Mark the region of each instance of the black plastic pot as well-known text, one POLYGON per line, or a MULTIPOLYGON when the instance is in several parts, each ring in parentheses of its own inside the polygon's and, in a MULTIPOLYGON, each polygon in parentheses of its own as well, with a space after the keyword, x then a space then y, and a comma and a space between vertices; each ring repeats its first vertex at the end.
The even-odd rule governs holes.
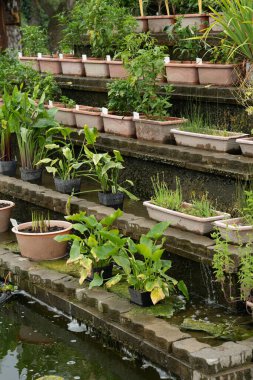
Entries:
POLYGON ((81 178, 77 178, 66 180, 65 180, 55 177, 54 180, 56 190, 62 193, 69 194, 71 194, 74 190, 74 193, 80 192, 81 184, 81 178))
POLYGON ((112 277, 112 273, 113 265, 111 262, 109 265, 101 267, 94 268, 93 267, 91 276, 89 276, 87 277, 87 281, 92 281, 94 277, 94 274, 97 273, 100 275, 103 270, 103 279, 107 280, 108 279, 112 277))
POLYGON ((130 287, 128 288, 130 296, 130 301, 133 303, 143 307, 148 307, 153 305, 150 294, 150 292, 141 292, 137 290, 136 290, 132 287, 130 287))
POLYGON ((42 175, 43 168, 35 169, 28 169, 20 167, 21 179, 24 181, 40 184, 38 183, 41 183, 42 175))
POLYGON ((108 207, 111 207, 115 209, 119 209, 123 210, 124 196, 124 194, 120 192, 116 193, 117 194, 110 193, 98 192, 98 195, 99 203, 108 207))
POLYGON ((17 161, 13 160, 11 161, 0 161, 0 174, 6 175, 8 176, 15 177, 16 173, 17 163, 17 161))

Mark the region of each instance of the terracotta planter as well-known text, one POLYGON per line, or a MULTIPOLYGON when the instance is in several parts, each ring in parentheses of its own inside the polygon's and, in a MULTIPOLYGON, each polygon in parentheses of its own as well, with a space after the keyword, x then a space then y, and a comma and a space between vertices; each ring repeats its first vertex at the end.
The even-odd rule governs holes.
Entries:
POLYGON ((174 135, 177 145, 187 146, 189 147, 220 152, 226 152, 233 153, 240 152, 240 148, 237 140, 239 136, 246 136, 248 135, 243 135, 239 133, 229 133, 228 131, 228 136, 224 136, 212 135, 190 132, 176 129, 172 129, 171 131, 174 135))
POLYGON ((0 200, 0 203, 4 203, 7 206, 0 208, 0 233, 5 232, 9 229, 10 219, 11 214, 12 210, 15 206, 15 203, 11 202, 12 201, 0 200))
POLYGON ((138 16, 140 17, 136 17, 137 25, 137 27, 135 31, 137 33, 144 33, 148 31, 148 18, 145 16, 138 16))
POLYGON ((194 62, 183 62, 177 61, 179 62, 170 62, 165 64, 166 70, 167 82, 170 83, 195 84, 198 84, 199 82, 197 66, 198 65, 194 62))
POLYGON ((40 72, 40 67, 39 62, 37 58, 38 57, 19 57, 20 62, 31 67, 35 70, 39 72, 40 72))
POLYGON ((89 127, 94 127, 100 132, 104 131, 104 128, 103 119, 101 115, 101 109, 99 108, 87 106, 79 106, 79 109, 74 109, 73 111, 75 116, 76 124, 77 128, 83 128, 84 125, 87 125, 89 127))
POLYGON ((26 257, 34 261, 48 260, 52 260, 61 258, 66 255, 67 246, 67 242, 62 242, 60 243, 54 240, 54 237, 65 234, 70 233, 72 228, 72 224, 68 222, 64 221, 59 221, 53 220, 49 222, 51 226, 63 227, 63 229, 59 231, 54 232, 42 233, 33 233, 23 232, 21 231, 32 226, 32 222, 29 222, 21 224, 12 228, 12 230, 16 235, 21 254, 24 257, 26 257))
POLYGON ((247 225, 245 223, 243 219, 244 218, 232 218, 234 219, 230 219, 219 221, 214 222, 215 227, 217 227, 221 235, 222 239, 223 239, 234 244, 245 244, 252 240, 253 238, 253 226, 247 225))
POLYGON ((38 60, 40 67, 41 72, 47 72, 56 75, 62 74, 62 72, 61 63, 59 58, 47 57, 41 57, 43 58, 38 58, 38 60))
POLYGON ((109 68, 110 78, 121 78, 123 79, 128 77, 128 72, 124 66, 122 61, 109 61, 108 64, 109 68))
POLYGON ((209 25, 211 26, 213 23, 212 29, 212 33, 219 33, 223 31, 224 30, 222 26, 223 25, 221 25, 217 23, 215 23, 215 21, 212 16, 212 14, 209 14, 209 25))
POLYGON ((101 115, 103 119, 104 127, 104 131, 111 134, 127 137, 134 137, 136 136, 136 132, 135 123, 133 119, 133 116, 120 116, 112 114, 106 114, 102 113, 101 115))
POLYGON ((82 59, 74 58, 64 58, 60 60, 62 72, 63 75, 79 76, 83 76, 85 73, 84 67, 83 64, 82 59))
POLYGON ((239 74, 240 66, 233 64, 218 64, 204 63, 202 64, 198 64, 197 66, 199 79, 199 83, 205 85, 210 84, 218 86, 233 86, 237 84, 239 79, 239 74))
POLYGON ((75 126, 76 124, 74 109, 70 108, 66 108, 62 103, 55 102, 54 104, 53 102, 53 107, 56 107, 58 110, 55 116, 55 118, 57 122, 67 126, 75 126))
POLYGON ((175 18, 174 16, 160 15, 158 16, 149 16, 147 17, 148 21, 148 28, 151 33, 159 33, 163 32, 165 28, 174 24, 175 22, 175 18))
MULTIPOLYGON (((185 27, 190 26, 190 27, 194 26, 198 27, 199 30, 202 30, 208 27, 209 25, 209 15, 207 14, 184 14, 183 16, 182 23, 182 27, 185 27)), ((181 16, 183 15, 176 15, 176 18, 181 16)))
POLYGON ((239 144, 243 155, 250 157, 253 157, 253 137, 250 137, 246 138, 239 138, 235 141, 239 144))
POLYGON ((84 66, 86 75, 86 77, 102 77, 107 78, 110 76, 108 62, 105 60, 101 60, 94 58, 90 59, 88 59, 83 61, 84 66))
POLYGON ((163 143, 170 143, 173 139, 173 135, 170 130, 186 122, 186 119, 174 117, 170 117, 163 121, 154 120, 140 117, 140 119, 134 119, 135 123, 137 139, 144 140, 153 141, 163 143))
MULTIPOLYGON (((176 211, 167 209, 153 204, 149 201, 147 201, 142 204, 147 208, 147 210, 150 218, 157 221, 169 221, 171 226, 175 227, 192 232, 203 235, 208 234, 212 231, 213 227, 213 222, 218 220, 222 220, 230 217, 230 214, 222 213, 217 211, 217 215, 210 217, 199 217, 190 215, 186 213, 176 211)), ((186 208, 191 207, 191 204, 185 202, 181 205, 186 208)))

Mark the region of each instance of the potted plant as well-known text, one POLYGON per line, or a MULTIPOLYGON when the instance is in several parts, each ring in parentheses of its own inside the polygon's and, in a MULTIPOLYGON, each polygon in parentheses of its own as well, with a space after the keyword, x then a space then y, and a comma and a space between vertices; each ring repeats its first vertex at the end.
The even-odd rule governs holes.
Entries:
POLYGON ((198 28, 195 26, 183 26, 183 16, 176 18, 176 23, 171 27, 167 29, 168 39, 174 43, 173 54, 175 57, 180 59, 180 61, 174 60, 165 63, 166 71, 167 82, 170 83, 199 84, 199 81, 196 60, 202 53, 204 48, 204 44, 202 40, 198 38, 198 28))
POLYGON ((68 126, 72 127, 76 125, 76 121, 75 117, 74 110, 76 104, 75 101, 65 96, 61 96, 59 102, 54 102, 50 101, 49 103, 49 107, 52 108, 52 107, 56 107, 56 111, 55 118, 56 119, 58 123, 68 126))
MULTIPOLYGON (((84 130, 86 142, 84 149, 86 157, 85 164, 87 164, 89 168, 89 177, 101 185, 101 189, 98 193, 99 202, 105 206, 112 207, 116 209, 123 208, 124 195, 128 195, 131 200, 139 200, 135 196, 124 187, 119 181, 120 172, 124 169, 123 162, 124 162, 123 158, 118 150, 114 150, 112 156, 108 153, 96 153, 95 144, 98 134, 96 129, 85 126, 84 130), (92 150, 88 148, 91 146, 92 150)), ((125 183, 132 186, 134 185, 130 180, 126 180, 125 183)))
POLYGON ((240 153, 240 147, 237 141, 239 137, 247 136, 247 135, 240 133, 227 130, 218 126, 211 125, 211 122, 205 121, 203 120, 203 116, 198 113, 195 113, 190 120, 181 127, 171 130, 175 138, 176 144, 179 145, 186 146, 198 149, 212 150, 218 152, 236 153, 240 153))
POLYGON ((61 61, 60 57, 56 55, 38 55, 38 59, 37 57, 40 67, 40 71, 43 73, 50 73, 54 75, 58 75, 62 74, 62 70, 61 61))
POLYGON ((18 99, 16 95, 18 89, 14 88, 13 92, 9 94, 5 89, 3 96, 3 103, 0 108, 0 169, 0 173, 6 175, 11 176, 15 176, 16 173, 17 161, 13 160, 12 149, 11 137, 14 132, 15 128, 13 121, 12 113, 14 109, 18 106, 18 99))
POLYGON ((12 230, 16 235, 21 255, 34 261, 51 260, 62 258, 66 255, 67 247, 67 242, 57 242, 54 238, 57 236, 66 234, 71 232, 72 224, 66 221, 54 220, 50 220, 49 216, 45 217, 43 213, 36 211, 32 213, 32 221, 18 225, 13 227, 12 230))
POLYGON ((82 58, 80 58, 72 56, 66 56, 63 54, 59 54, 60 61, 61 65, 61 70, 63 75, 78 76, 84 76, 85 74, 84 66, 83 63, 82 58))
POLYGON ((168 272, 171 268, 172 264, 171 260, 161 259, 164 252, 164 244, 166 239, 162 237, 169 225, 166 221, 155 225, 146 235, 142 235, 138 243, 136 243, 129 238, 127 244, 124 257, 125 261, 123 267, 129 285, 130 301, 140 306, 149 306, 154 305, 175 293, 176 289, 180 290, 187 299, 189 298, 187 289, 183 281, 178 281, 168 275, 168 272))
POLYGON ((15 208, 15 203, 10 201, 4 200, 0 200, 0 233, 5 232, 9 229, 10 219, 11 213, 14 206, 15 208))
POLYGON ((67 220, 73 222, 73 233, 56 237, 57 242, 71 242, 70 257, 67 262, 69 264, 74 263, 80 266, 80 285, 86 280, 90 281, 89 288, 96 286, 100 286, 106 281, 110 284, 110 280, 113 276, 112 272, 113 266, 113 261, 120 262, 122 246, 124 246, 126 239, 120 234, 118 229, 112 228, 112 226, 116 219, 122 215, 122 211, 118 210, 112 214, 98 221, 93 214, 88 216, 83 212, 65 217, 67 220))
POLYGON ((143 204, 147 209, 150 218, 159 221, 169 221, 171 226, 190 231, 202 235, 209 234, 213 228, 213 221, 220 220, 230 217, 229 214, 216 211, 208 199, 207 193, 202 195, 199 199, 194 196, 192 198, 191 203, 183 202, 181 186, 178 178, 176 181, 176 190, 170 190, 164 181, 160 181, 159 176, 152 179, 154 194, 150 201, 143 202, 143 204))
POLYGON ((71 140, 71 134, 75 133, 72 129, 65 127, 56 127, 49 130, 49 134, 54 136, 51 143, 45 145, 45 149, 46 151, 41 159, 36 164, 37 166, 46 165, 45 167, 47 172, 53 174, 56 191, 63 193, 71 194, 73 192, 80 192, 81 182, 81 177, 83 176, 84 172, 82 168, 84 163, 84 142, 78 153, 76 152, 74 144, 71 140))
POLYGON ((96 128, 99 132, 103 132, 104 130, 103 117, 102 119, 101 112, 102 112, 101 108, 82 105, 76 105, 76 106, 73 111, 75 116, 75 120, 76 126, 77 128, 81 128, 85 125, 96 128))
POLYGON ((47 110, 44 106, 45 93, 38 100, 38 86, 36 86, 31 97, 25 92, 19 91, 16 86, 12 94, 16 100, 16 106, 11 103, 5 104, 6 107, 9 107, 9 111, 11 115, 11 119, 14 127, 14 131, 17 138, 17 143, 19 151, 21 163, 21 179, 34 182, 40 181, 42 172, 41 168, 36 167, 36 164, 43 155, 45 150, 46 138, 46 131, 57 124, 54 119, 55 109, 47 110))
POLYGON ((253 241, 253 191, 252 190, 248 191, 244 191, 244 194, 242 202, 242 207, 240 210, 240 217, 236 218, 217 221, 214 224, 218 231, 222 239, 226 240, 227 242, 240 245, 245 244, 253 241))
MULTIPOLYGON (((119 6, 117 1, 99 0, 94 1, 89 1, 87 4, 86 12, 85 16, 91 48, 91 52, 93 57, 84 59, 84 65, 87 78, 88 77, 110 77, 108 62, 105 60, 106 54, 114 57, 116 53, 120 51, 124 38, 136 28, 136 22, 133 16, 129 14, 127 9, 119 6)), ((110 61, 109 63, 112 69, 112 64, 110 61)))
POLYGON ((28 63, 35 71, 40 71, 39 62, 37 58, 37 53, 48 54, 48 37, 46 31, 42 27, 33 25, 28 25, 21 27, 22 39, 21 37, 22 51, 23 55, 19 54, 19 58, 22 63, 28 63))

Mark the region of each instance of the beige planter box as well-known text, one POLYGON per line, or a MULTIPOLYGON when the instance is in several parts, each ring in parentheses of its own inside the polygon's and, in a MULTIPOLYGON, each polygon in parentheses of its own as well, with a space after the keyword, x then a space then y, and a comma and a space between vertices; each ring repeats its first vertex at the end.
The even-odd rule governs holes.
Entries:
POLYGON ((93 107, 85 106, 79 106, 79 110, 75 109, 74 108, 73 112, 75 116, 76 124, 77 128, 83 128, 84 125, 88 125, 88 127, 94 127, 100 132, 104 131, 103 119, 101 115, 101 110, 102 109, 93 107))
POLYGON ((217 227, 221 235, 222 239, 235 244, 245 244, 252 240, 253 238, 253 226, 245 225, 243 218, 233 218, 235 219, 230 219, 219 221, 214 222, 214 226, 217 227))
POLYGON ((253 157, 253 137, 250 137, 246 138, 239 138, 235 141, 239 144, 243 155, 250 157, 253 157))
MULTIPOLYGON (((147 201, 142 204, 147 208, 147 210, 150 218, 159 222, 166 221, 170 222, 171 226, 175 227, 192 232, 203 235, 208 234, 212 231, 213 227, 213 223, 217 220, 222 220, 231 216, 229 214, 223 213, 217 211, 217 215, 212 217, 205 218, 189 215, 185 213, 171 210, 153 204, 149 201, 147 201)), ((185 202, 181 205, 186 208, 190 208, 191 204, 185 202)))
POLYGON ((43 57, 42 58, 38 58, 38 60, 40 67, 41 72, 48 72, 52 74, 57 75, 62 74, 62 72, 61 63, 59 58, 55 58, 43 57))
POLYGON ((128 72, 124 66, 122 61, 109 61, 108 64, 109 68, 110 78, 123 78, 123 79, 128 77, 128 72))
POLYGON ((209 14, 209 25, 212 26, 212 32, 215 33, 219 33, 223 31, 224 30, 222 26, 223 25, 221 25, 217 23, 215 23, 215 21, 212 16, 212 14, 209 14), (213 23, 213 27, 212 25, 213 23))
MULTIPOLYGON (((182 27, 184 27, 191 26, 189 27, 195 26, 199 28, 199 30, 201 30, 207 28, 209 25, 209 15, 207 14, 185 14, 182 16, 184 16, 182 20, 182 27)), ((174 17, 179 17, 183 15, 177 15, 174 17)))
POLYGON ((56 107, 58 110, 55 116, 55 120, 59 123, 68 126, 72 126, 72 127, 76 125, 75 115, 72 108, 67 108, 61 103, 53 103, 53 107, 56 107))
POLYGON ((40 67, 39 62, 37 58, 38 57, 20 57, 19 59, 21 63, 27 65, 31 67, 35 70, 39 72, 40 72, 40 67))
POLYGON ((60 60, 61 64, 62 72, 63 75, 82 76, 86 73, 85 72, 83 64, 82 59, 74 58, 64 58, 60 60))
POLYGON ((162 15, 158 16, 147 16, 148 22, 148 28, 151 33, 159 33, 163 32, 166 27, 173 25, 175 21, 175 17, 173 16, 162 15))
POLYGON ((199 79, 199 83, 205 85, 210 84, 218 86, 233 86, 237 84, 240 76, 240 66, 235 64, 219 64, 203 63, 197 65, 199 79))
POLYGON ((199 79, 198 75, 197 64, 192 62, 170 62, 165 64, 167 81, 169 83, 195 84, 199 84, 199 79))
POLYGON ((174 117, 170 117, 163 121, 154 120, 146 118, 148 119, 140 117, 140 119, 134 119, 135 122, 137 139, 144 140, 153 141, 163 143, 168 143, 173 140, 173 135, 171 132, 172 129, 186 122, 186 119, 174 117))
POLYGON ((200 149, 209 150, 219 152, 239 152, 240 148, 237 140, 239 136, 243 137, 248 135, 244 135, 237 133, 229 133, 229 136, 221 136, 204 134, 185 131, 176 129, 172 129, 171 131, 174 135, 177 145, 187 146, 200 149))
POLYGON ((103 114, 104 113, 100 114, 102 115, 104 126, 104 131, 111 134, 127 137, 134 137, 136 136, 136 132, 135 123, 132 116, 121 116, 110 114, 103 114))
POLYGON ((60 243, 54 240, 54 237, 70 233, 72 228, 72 224, 68 222, 64 221, 50 221, 50 226, 53 227, 55 226, 64 228, 62 230, 54 232, 42 233, 36 233, 22 232, 22 230, 32 227, 32 222, 29 222, 21 224, 12 228, 12 230, 16 235, 21 254, 23 256, 35 261, 48 260, 52 260, 61 258, 65 256, 67 247, 67 242, 62 242, 60 243))
POLYGON ((102 77, 107 78, 110 76, 108 63, 106 60, 92 59, 88 59, 83 61, 84 66, 86 75, 86 77, 102 77))
POLYGON ((136 17, 137 25, 137 27, 135 31, 136 33, 140 33, 147 32, 148 30, 148 18, 145 16, 138 16, 140 17, 136 17))

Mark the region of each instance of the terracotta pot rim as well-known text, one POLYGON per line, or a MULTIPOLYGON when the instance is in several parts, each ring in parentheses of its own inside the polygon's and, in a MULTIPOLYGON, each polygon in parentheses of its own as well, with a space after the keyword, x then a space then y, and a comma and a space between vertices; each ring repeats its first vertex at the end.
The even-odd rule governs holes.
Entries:
POLYGON ((135 18, 135 19, 140 20, 144 20, 148 19, 149 16, 138 16, 136 17, 135 18))
POLYGON ((196 62, 192 61, 192 63, 189 61, 187 61, 187 63, 183 61, 177 61, 179 62, 173 61, 175 62, 171 62, 165 63, 165 67, 169 67, 186 68, 196 68, 201 65, 196 64, 196 62))
POLYGON ((130 121, 133 120, 133 116, 115 115, 117 114, 109 113, 107 114, 101 113, 101 116, 105 118, 108 118, 122 120, 126 120, 130 121))
POLYGON ((81 63, 83 62, 81 58, 67 58, 69 57, 65 58, 64 57, 61 59, 59 60, 63 63, 65 62, 76 63, 81 63))
POLYGON ((53 106, 51 107, 49 105, 49 108, 57 108, 59 110, 65 112, 73 112, 74 108, 70 108, 63 106, 65 105, 59 102, 53 102, 53 106))
POLYGON ((18 60, 34 60, 34 61, 38 60, 38 57, 36 56, 23 56, 18 58, 20 59, 18 60))
POLYGON ((81 114, 85 114, 97 116, 101 116, 101 109, 100 109, 97 107, 85 106, 81 106, 80 104, 79 108, 80 106, 79 110, 78 110, 74 108, 73 111, 74 113, 81 114))
POLYGON ((153 124, 166 125, 177 124, 181 124, 187 121, 188 120, 184 118, 174 117, 166 117, 166 120, 159 120, 148 118, 148 116, 142 116, 140 115, 139 119, 134 119, 135 122, 147 122, 153 124))
POLYGON ((147 19, 149 20, 149 19, 153 20, 164 19, 173 19, 176 17, 173 15, 155 15, 151 16, 146 16, 147 19))
POLYGON ((221 140, 226 141, 232 139, 236 139, 248 136, 247 134, 239 133, 227 132, 232 135, 227 136, 213 135, 201 133, 186 131, 177 129, 173 129, 170 131, 174 134, 177 134, 186 136, 190 136, 194 137, 201 138, 205 139, 206 138, 214 140, 221 140))
POLYGON ((253 226, 247 225, 248 224, 238 226, 236 222, 241 223, 239 222, 243 222, 244 218, 242 217, 237 217, 239 218, 234 218, 222 220, 214 222, 214 225, 221 228, 225 228, 234 231, 248 231, 253 230, 253 226))
POLYGON ((106 64, 109 62, 103 59, 97 58, 86 58, 88 59, 81 61, 85 64, 106 64))
POLYGON ((197 64, 197 67, 201 69, 202 68, 206 68, 221 69, 225 69, 238 67, 242 64, 238 63, 218 63, 204 62, 201 64, 197 64))
POLYGON ((12 228, 12 232, 18 235, 34 237, 42 236, 47 237, 47 236, 51 236, 59 234, 63 234, 72 229, 72 225, 70 222, 57 220, 50 220, 50 224, 51 226, 55 226, 64 227, 64 229, 59 231, 48 232, 44 233, 34 233, 22 232, 22 228, 23 229, 31 227, 32 223, 33 222, 28 222, 17 225, 19 226, 15 226, 12 228))
POLYGON ((55 62, 59 62, 62 60, 58 57, 40 57, 42 58, 37 58, 38 61, 44 61, 55 62))
POLYGON ((113 65, 123 65, 123 61, 121 60, 114 60, 106 62, 110 65, 110 64, 113 65))
POLYGON ((15 207, 15 203, 11 201, 5 200, 0 200, 0 203, 6 203, 6 207, 4 207, 0 208, 0 212, 7 209, 15 207))
POLYGON ((185 18, 197 18, 195 17, 202 18, 207 17, 208 19, 209 15, 210 14, 205 13, 199 14, 200 13, 196 13, 192 14, 177 14, 173 17, 178 17, 183 16, 185 18))

